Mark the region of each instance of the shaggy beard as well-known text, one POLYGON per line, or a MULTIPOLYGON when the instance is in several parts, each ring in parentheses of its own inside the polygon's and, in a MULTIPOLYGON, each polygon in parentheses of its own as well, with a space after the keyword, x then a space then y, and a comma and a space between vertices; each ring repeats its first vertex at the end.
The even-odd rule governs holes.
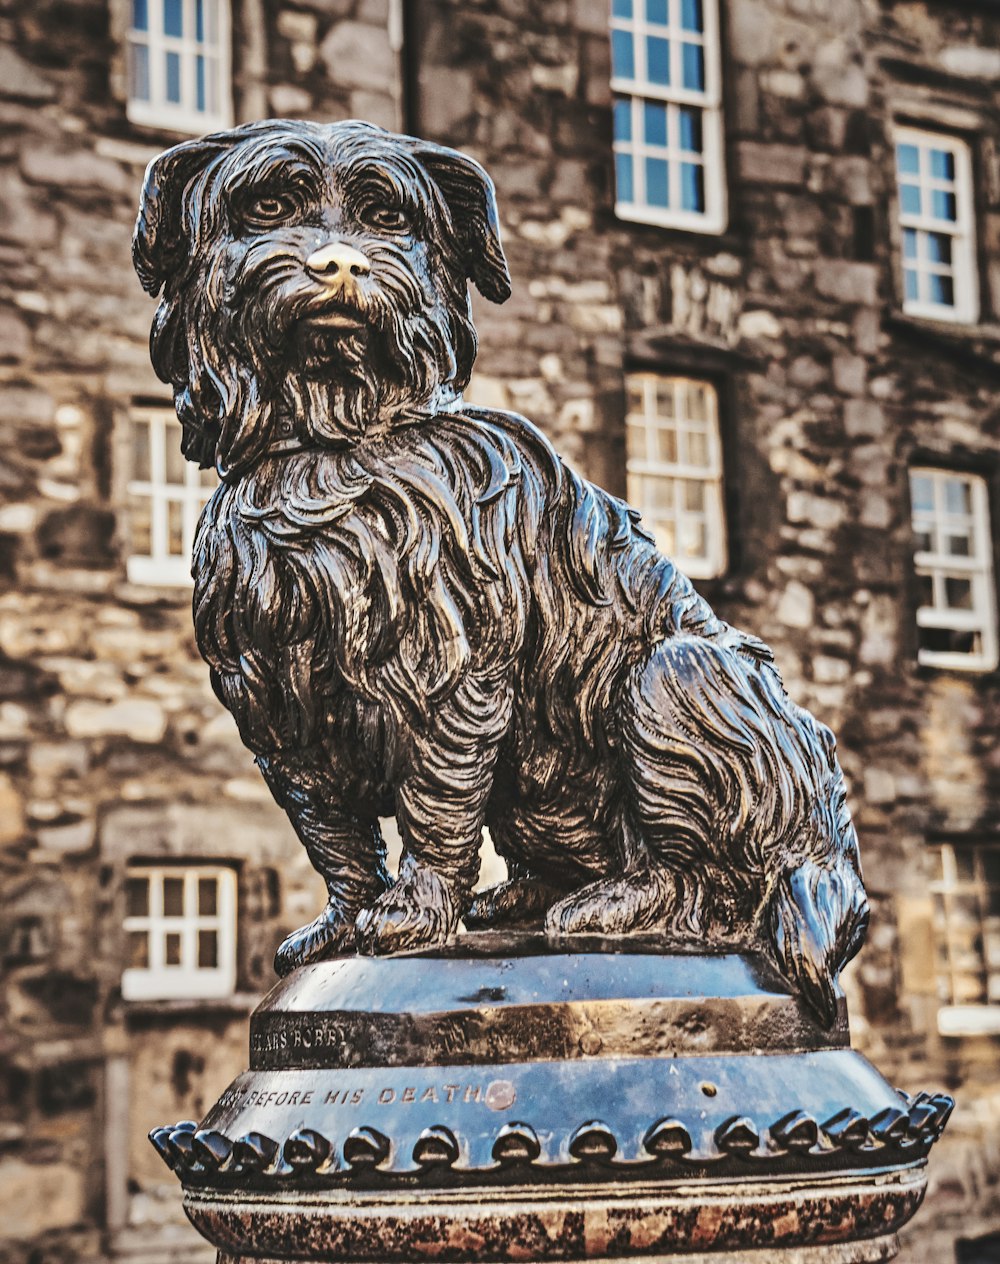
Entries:
POLYGON ((370 250, 375 282, 367 288, 363 325, 357 329, 329 329, 309 318, 331 307, 332 296, 318 291, 303 278, 301 260, 290 254, 248 253, 232 285, 215 268, 189 310, 186 325, 188 376, 177 396, 178 413, 185 428, 185 454, 196 460, 213 459, 224 478, 251 467, 274 440, 289 434, 323 446, 357 442, 364 434, 415 414, 437 411, 451 403, 468 382, 477 346, 464 282, 443 298, 418 280, 397 251, 381 244, 370 250))

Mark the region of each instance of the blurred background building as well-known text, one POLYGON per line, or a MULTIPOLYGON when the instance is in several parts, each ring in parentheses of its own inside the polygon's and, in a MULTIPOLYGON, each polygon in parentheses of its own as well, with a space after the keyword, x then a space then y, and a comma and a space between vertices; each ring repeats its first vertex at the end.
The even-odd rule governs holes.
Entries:
POLYGON ((246 1013, 269 982, 273 946, 319 907, 323 891, 210 690, 190 632, 188 557, 196 516, 214 478, 182 464, 169 396, 148 367, 146 339, 153 308, 131 273, 129 238, 143 166, 159 150, 185 136, 268 115, 366 119, 470 150, 495 176, 515 290, 504 308, 476 302, 483 345, 472 400, 525 412, 590 476, 639 505, 661 541, 723 615, 771 642, 792 693, 840 734, 874 909, 868 945, 847 976, 855 1039, 902 1088, 947 1087, 960 1106, 932 1161, 930 1194, 903 1247, 907 1264, 1000 1260, 1000 690, 994 562, 1000 499, 1000 21, 985 0, 375 0, 0 0, 0 574, 0 946, 3 968, 0 1261, 163 1264, 213 1258, 180 1217, 177 1188, 144 1137, 151 1125, 201 1114, 246 1059, 246 1013))

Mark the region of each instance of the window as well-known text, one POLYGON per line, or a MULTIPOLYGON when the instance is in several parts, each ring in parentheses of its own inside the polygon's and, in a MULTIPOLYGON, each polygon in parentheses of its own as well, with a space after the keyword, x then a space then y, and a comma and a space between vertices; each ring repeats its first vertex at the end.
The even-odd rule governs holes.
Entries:
POLYGON ((997 664, 996 609, 987 487, 983 478, 943 469, 911 469, 910 478, 913 530, 915 538, 915 567, 920 587, 920 603, 917 613, 918 635, 918 660, 921 664, 973 670, 992 670, 997 664))
POLYGON ((231 125, 228 0, 131 0, 131 25, 128 36, 129 91, 127 113, 133 122, 170 130, 197 134, 231 125))
POLYGON ((938 997, 943 1004, 938 1016, 939 1031, 946 1035, 965 1035, 989 1032, 1000 1033, 1000 846, 957 844, 946 844, 938 847, 938 878, 931 883, 938 997))
POLYGON ((717 0, 612 0, 611 37, 617 215, 623 219, 711 233, 721 232, 726 225, 717 0))
POLYGON ((129 867, 126 877, 126 914, 124 924, 127 941, 127 966, 122 975, 122 995, 127 1000, 223 997, 231 994, 235 989, 236 933, 236 876, 233 870, 218 866, 160 867, 144 865, 129 867))
POLYGON ((917 316, 971 323, 978 318, 978 285, 975 260, 974 219, 970 149, 964 142, 948 136, 901 127, 895 132, 898 193, 903 258, 904 312, 917 316))
POLYGON ((191 585, 191 556, 197 523, 202 508, 218 481, 214 470, 200 470, 182 457, 181 450, 181 428, 172 409, 164 408, 134 409, 130 417, 130 480, 127 487, 129 552, 126 575, 131 583, 176 586, 191 585))
POLYGON ((706 578, 723 574, 726 564, 726 544, 722 492, 722 464, 716 391, 711 384, 698 380, 647 373, 634 373, 627 376, 627 479, 629 500, 640 510, 659 547, 693 578, 706 578))

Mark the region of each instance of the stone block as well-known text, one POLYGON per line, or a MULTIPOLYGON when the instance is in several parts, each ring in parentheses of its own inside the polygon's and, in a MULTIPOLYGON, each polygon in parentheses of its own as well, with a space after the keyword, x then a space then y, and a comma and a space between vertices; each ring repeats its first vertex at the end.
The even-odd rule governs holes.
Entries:
POLYGON ((303 115, 312 107, 312 96, 305 90, 295 85, 289 84, 276 84, 269 91, 269 96, 271 107, 276 117, 292 117, 298 115, 303 115))
POLYGON ((142 743, 155 743, 162 740, 166 731, 166 717, 162 707, 151 699, 131 697, 109 704, 83 700, 70 703, 65 712, 65 727, 70 737, 104 737, 123 736, 142 743))
POLYGON ((25 823, 23 802, 11 778, 6 774, 0 772, 0 846, 6 846, 19 841, 23 837, 25 823))
POLYGON ((0 1162, 0 1186, 4 1191, 4 1236, 16 1240, 28 1240, 43 1232, 73 1227, 84 1219, 86 1205, 83 1169, 67 1162, 55 1161, 44 1164, 30 1164, 9 1156, 0 1162))
POLYGON ((95 821, 90 818, 83 818, 79 820, 48 824, 35 829, 35 835, 38 845, 46 850, 67 854, 88 851, 93 844, 95 836, 95 821))
POLYGON ((815 268, 815 284, 819 294, 843 303, 873 306, 877 300, 879 270, 877 265, 840 259, 822 259, 817 261, 815 268))
POLYGON ((776 613, 779 621, 788 627, 807 628, 813 625, 815 614, 815 605, 812 591, 800 582, 792 580, 787 583, 779 600, 776 613))
POLYGON ((55 97, 55 88, 51 82, 7 45, 0 45, 0 96, 39 103, 51 100, 55 97))
POLYGON ((777 16, 773 7, 764 0, 734 0, 729 9, 730 43, 735 61, 746 66, 758 66, 773 59, 778 43, 776 28, 777 16))
POLYGON ((846 395, 861 395, 865 389, 867 374, 867 363, 863 356, 849 355, 842 355, 833 357, 832 366, 832 376, 835 389, 846 395))
POLYGON ((608 7, 607 0, 573 0, 573 23, 576 29, 602 36, 606 38, 608 26, 608 7))
POLYGON ((844 417, 845 429, 850 437, 879 436, 885 432, 886 426, 885 414, 880 404, 873 400, 861 398, 846 400, 844 407, 844 417))
POLYGON ((399 108, 395 100, 387 93, 382 93, 365 90, 357 90, 350 93, 350 109, 352 117, 364 119, 374 124, 391 130, 400 127, 399 108))
POLYGON ((746 181, 771 185, 786 185, 799 188, 804 182, 808 152, 804 146, 779 143, 764 143, 757 141, 741 141, 738 145, 738 161, 741 177, 746 181))
POLYGON ((331 81, 339 88, 361 88, 383 92, 396 81, 398 72, 395 55, 390 47, 386 28, 353 21, 343 21, 334 25, 320 45, 320 56, 324 63, 331 81))
POLYGON ((945 47, 940 53, 938 59, 942 68, 952 74, 968 77, 988 80, 992 87, 1000 77, 1000 49, 983 45, 968 44, 945 47))
POLYGON ((23 151, 20 166, 25 179, 32 183, 71 188, 88 188, 99 189, 109 194, 127 195, 133 191, 131 179, 119 164, 84 148, 58 149, 45 145, 30 146, 23 151))
POLYGON ((793 491, 787 497, 787 512, 788 520, 793 523, 805 523, 824 531, 833 530, 841 524, 845 516, 845 505, 840 501, 803 491, 793 491))

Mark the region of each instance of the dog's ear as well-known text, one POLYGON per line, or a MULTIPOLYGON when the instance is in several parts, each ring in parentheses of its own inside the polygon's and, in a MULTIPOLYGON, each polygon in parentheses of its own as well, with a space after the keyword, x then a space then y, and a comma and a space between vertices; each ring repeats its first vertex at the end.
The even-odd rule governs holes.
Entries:
POLYGON ((486 299, 502 304, 511 294, 511 280, 500 239, 495 187, 488 174, 477 162, 456 150, 423 142, 419 150, 418 158, 436 184, 449 209, 459 239, 461 256, 468 276, 486 299))
POLYGON ((232 144, 225 134, 217 134, 179 144, 163 152, 149 164, 146 171, 132 243, 133 264, 144 289, 155 297, 166 281, 185 262, 191 241, 198 235, 197 216, 197 207, 186 207, 184 193, 191 181, 232 144))

